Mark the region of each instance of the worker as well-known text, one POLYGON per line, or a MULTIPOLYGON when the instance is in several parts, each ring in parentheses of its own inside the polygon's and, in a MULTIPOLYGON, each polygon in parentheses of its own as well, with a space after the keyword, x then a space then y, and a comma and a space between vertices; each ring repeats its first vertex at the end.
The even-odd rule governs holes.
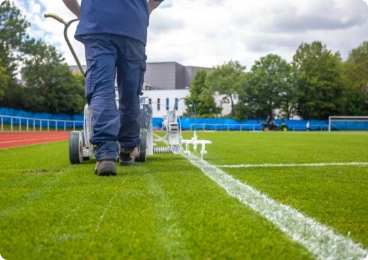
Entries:
POLYGON ((139 153, 139 146, 140 142, 139 135, 140 129, 139 120, 140 98, 146 67, 146 58, 145 49, 147 37, 147 29, 151 12, 159 6, 163 0, 111 0, 107 1, 95 0, 82 0, 80 6, 77 0, 62 0, 68 9, 80 19, 75 35, 76 39, 84 44, 87 63, 85 90, 85 95, 91 110, 91 120, 93 135, 89 141, 96 146, 95 154, 96 162, 95 173, 101 176, 117 175, 116 164, 119 151, 119 163, 123 166, 133 165, 135 158, 139 153), (115 77, 117 82, 119 97, 119 107, 117 108, 115 101, 115 77))

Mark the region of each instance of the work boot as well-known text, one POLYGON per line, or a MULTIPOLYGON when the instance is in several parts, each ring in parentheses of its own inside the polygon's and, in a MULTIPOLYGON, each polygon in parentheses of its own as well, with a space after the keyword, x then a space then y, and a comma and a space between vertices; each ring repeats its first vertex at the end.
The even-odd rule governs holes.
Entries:
POLYGON ((135 159, 138 155, 139 153, 139 149, 137 148, 122 148, 121 146, 119 156, 119 164, 122 166, 130 166, 134 164, 135 159))
POLYGON ((117 175, 116 164, 115 160, 101 160, 103 161, 98 161, 96 164, 95 171, 94 169, 95 174, 99 175, 100 176, 104 176, 117 175))

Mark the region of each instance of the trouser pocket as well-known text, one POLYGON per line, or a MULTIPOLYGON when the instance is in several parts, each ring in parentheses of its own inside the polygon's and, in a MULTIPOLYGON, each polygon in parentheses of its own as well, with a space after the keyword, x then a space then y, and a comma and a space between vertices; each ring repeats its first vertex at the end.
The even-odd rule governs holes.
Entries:
POLYGON ((87 60, 87 69, 85 75, 85 96, 88 104, 90 104, 90 102, 94 92, 96 83, 95 69, 96 65, 96 61, 94 60, 87 60))
POLYGON ((138 93, 140 96, 143 95, 142 88, 143 88, 144 80, 144 76, 146 69, 146 61, 144 60, 145 61, 141 61, 140 66, 140 78, 139 82, 138 93))

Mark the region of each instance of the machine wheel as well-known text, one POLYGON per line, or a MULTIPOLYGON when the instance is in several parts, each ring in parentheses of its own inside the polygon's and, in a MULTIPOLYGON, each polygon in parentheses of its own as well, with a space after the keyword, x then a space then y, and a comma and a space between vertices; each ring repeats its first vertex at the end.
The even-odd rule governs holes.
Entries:
POLYGON ((85 135, 84 131, 81 131, 82 139, 82 144, 84 148, 86 145, 85 135))
MULTIPOLYGON (((84 147, 86 147, 86 139, 84 131, 81 131, 82 139, 83 148, 84 147)), ((90 160, 90 157, 86 156, 88 157, 83 156, 83 160, 90 160)))
POLYGON ((147 145, 147 138, 148 132, 147 134, 147 129, 141 128, 140 131, 140 137, 141 141, 140 146, 140 152, 137 158, 136 157, 136 161, 141 162, 146 162, 147 156, 146 157, 147 145))
POLYGON ((70 163, 73 164, 80 164, 83 160, 83 148, 82 135, 80 131, 72 131, 69 138, 69 155, 70 163))

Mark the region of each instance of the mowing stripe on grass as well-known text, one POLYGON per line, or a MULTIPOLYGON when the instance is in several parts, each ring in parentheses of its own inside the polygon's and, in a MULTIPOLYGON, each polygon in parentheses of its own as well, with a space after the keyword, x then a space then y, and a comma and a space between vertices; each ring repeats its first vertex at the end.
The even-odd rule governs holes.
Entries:
POLYGON ((297 210, 273 200, 252 187, 237 180, 220 169, 192 155, 187 157, 191 163, 200 169, 207 176, 227 191, 229 195, 233 196, 271 222, 289 237, 302 245, 319 259, 363 259, 368 256, 368 251, 359 244, 354 242, 350 239, 338 234, 331 229, 317 222, 311 218, 305 216, 297 210))
POLYGON ((368 166, 368 162, 354 162, 338 163, 335 162, 331 163, 316 163, 296 164, 248 164, 228 165, 216 165, 216 167, 221 168, 242 168, 263 167, 315 167, 336 166, 368 166))

